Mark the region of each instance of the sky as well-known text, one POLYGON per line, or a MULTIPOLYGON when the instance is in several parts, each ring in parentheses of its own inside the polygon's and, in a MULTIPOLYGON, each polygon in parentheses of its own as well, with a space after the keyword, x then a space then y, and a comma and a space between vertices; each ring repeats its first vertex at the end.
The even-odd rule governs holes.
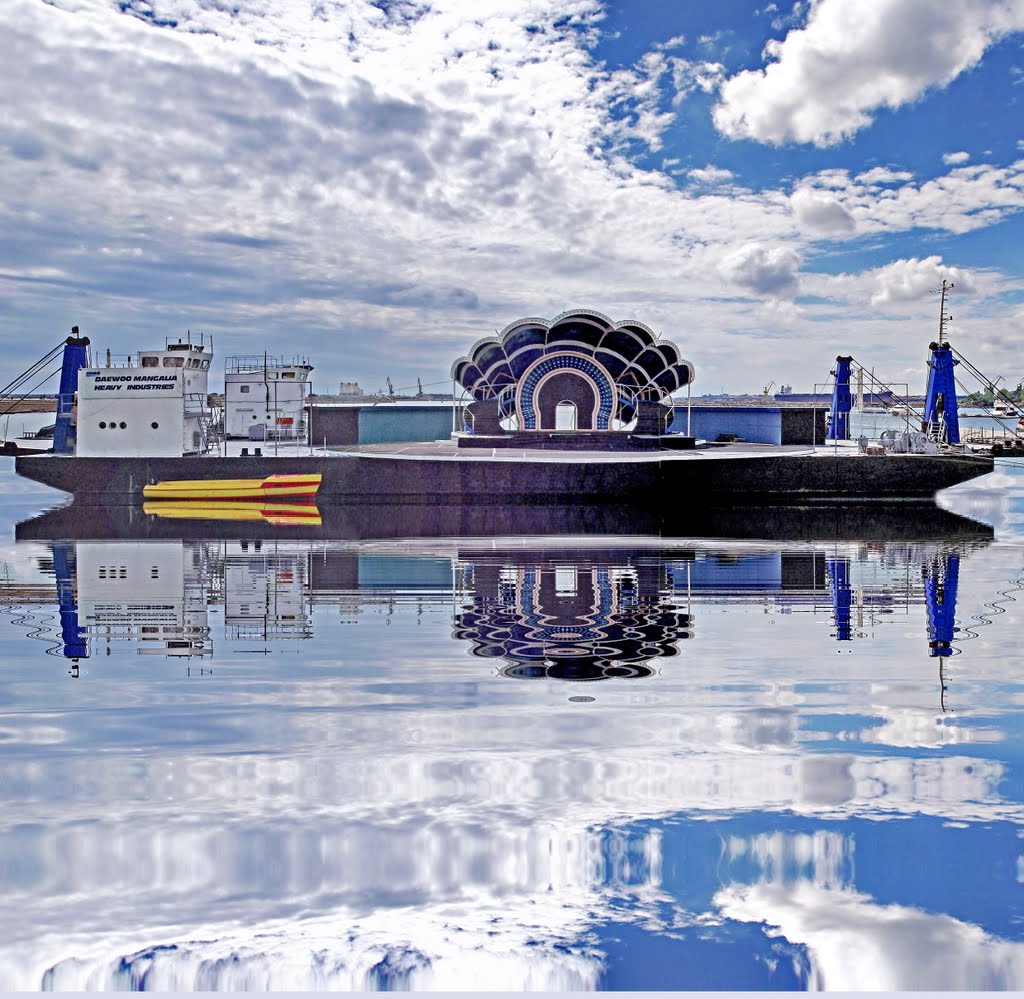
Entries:
POLYGON ((478 340, 523 317, 594 308, 616 321, 638 320, 677 344, 696 369, 693 394, 814 389, 827 383, 837 354, 848 354, 886 380, 923 393, 927 345, 938 333, 940 283, 950 281, 948 338, 979 370, 1013 388, 1024 376, 1018 347, 1024 337, 1024 0, 814 0, 800 3, 652 0, 5 0, 0 6, 0 106, 0 383, 8 383, 78 325, 97 351, 122 356, 198 332, 212 337, 217 358, 261 353, 310 359, 316 392, 355 380, 369 393, 384 387, 450 390, 450 365, 478 340))

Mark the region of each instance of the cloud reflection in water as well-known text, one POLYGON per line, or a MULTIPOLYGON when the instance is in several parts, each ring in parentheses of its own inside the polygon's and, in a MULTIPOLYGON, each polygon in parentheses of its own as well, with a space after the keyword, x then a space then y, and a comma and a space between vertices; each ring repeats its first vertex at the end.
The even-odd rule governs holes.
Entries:
MULTIPOLYGON (((936 823, 1021 823, 1001 746, 1020 741, 1018 710, 1007 704, 997 630, 982 644, 963 641, 957 623, 977 605, 971 566, 993 555, 980 544, 799 544, 591 540, 584 544, 497 545, 462 542, 278 543, 244 550, 232 542, 79 542, 66 562, 87 672, 74 681, 53 658, 7 669, 2 679, 0 783, 1 979, 9 988, 259 988, 587 990, 621 978, 643 989, 647 948, 704 942, 719 982, 729 981, 726 941, 741 938, 760 968, 759 988, 785 981, 835 988, 970 987, 1019 982, 1017 944, 990 928, 916 904, 912 885, 900 902, 877 902, 863 887, 865 849, 886 819, 899 819, 922 851, 936 823), (946 714, 937 685, 935 648, 969 651, 973 687, 951 681, 946 714), (174 629, 189 626, 212 673, 195 683, 172 653, 174 629), (167 614, 165 633, 127 606, 144 595, 129 577, 137 561, 167 614), (928 607, 928 573, 939 565, 948 620, 928 607), (617 957, 614 927, 629 927, 638 942, 631 958, 617 957), (964 596, 950 591, 948 568, 955 553, 964 596), (99 566, 128 565, 123 578, 99 566), (584 688, 596 701, 567 700, 584 688), (138 658, 139 647, 169 654, 138 658)), ((41 574, 55 582, 57 558, 41 574)))

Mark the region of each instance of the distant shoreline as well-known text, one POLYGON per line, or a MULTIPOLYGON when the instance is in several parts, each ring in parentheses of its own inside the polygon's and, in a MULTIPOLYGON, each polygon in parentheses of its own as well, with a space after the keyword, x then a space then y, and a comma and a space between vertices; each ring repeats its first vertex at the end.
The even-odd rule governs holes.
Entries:
POLYGON ((21 413, 39 413, 56 412, 56 397, 49 397, 45 398, 30 398, 18 400, 6 400, 3 406, 2 415, 21 413))

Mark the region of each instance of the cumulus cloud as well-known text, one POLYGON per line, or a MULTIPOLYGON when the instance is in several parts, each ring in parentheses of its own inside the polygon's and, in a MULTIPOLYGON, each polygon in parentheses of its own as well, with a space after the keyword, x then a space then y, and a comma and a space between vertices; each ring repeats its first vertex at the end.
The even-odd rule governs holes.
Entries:
POLYGON ((809 143, 823 147, 837 144, 870 124, 878 108, 898 108, 915 100, 932 87, 943 87, 978 63, 987 48, 1004 35, 1024 28, 1024 6, 1017 0, 973 0, 936 6, 931 0, 877 0, 871 4, 849 0, 821 0, 811 5, 806 25, 766 44, 766 68, 743 71, 724 81, 714 113, 715 126, 732 139, 747 138, 770 144, 809 143))
POLYGON ((957 151, 944 154, 942 158, 943 162, 948 165, 955 165, 967 162, 970 158, 970 154, 965 151, 957 151))
POLYGON ((857 175, 856 181, 862 184, 871 186, 880 185, 890 185, 903 183, 912 179, 914 175, 907 171, 896 170, 886 167, 876 167, 857 175))
POLYGON ((771 247, 755 242, 743 246, 724 257, 720 265, 720 273, 729 281, 756 294, 773 297, 791 297, 796 294, 798 286, 797 273, 800 263, 800 255, 788 245, 771 247))
POLYGON ((850 213, 836 198, 805 188, 800 188, 791 196, 791 203, 795 216, 802 226, 821 233, 848 233, 856 230, 856 222, 850 213))
MULTIPOLYGON (((795 270, 812 245, 926 229, 957 233, 992 225, 1024 207, 1024 165, 967 164, 922 183, 893 162, 858 173, 839 169, 742 188, 715 160, 711 148, 686 156, 668 147, 660 170, 645 168, 640 158, 664 143, 682 100, 714 91, 723 73, 718 63, 686 60, 671 38, 623 69, 611 70, 593 55, 605 7, 597 0, 508 0, 483 14, 460 0, 378 5, 362 0, 310 7, 306 0, 224 5, 175 0, 119 5, 106 0, 9 0, 0 9, 7 59, 19 72, 0 76, 0 186, 0 316, 7 343, 37 335, 51 341, 76 322, 100 345, 124 354, 185 328, 215 331, 220 353, 247 352, 255 331, 265 344, 287 340, 315 361, 318 381, 383 378, 443 380, 449 362, 485 331, 524 314, 554 314, 571 305, 593 305, 612 315, 635 315, 671 335, 683 330, 714 379, 719 331, 749 328, 750 307, 707 285, 715 273, 772 302, 762 304, 749 337, 778 336, 816 318, 779 304, 796 290, 795 270), (789 251, 745 253, 750 243, 789 251)), ((722 358, 729 378, 761 380, 760 371, 740 372, 731 356, 722 358)))
POLYGON ((691 179, 697 183, 710 185, 720 183, 729 180, 735 175, 728 169, 715 167, 709 164, 703 168, 697 168, 689 170, 687 174, 691 179))
POLYGON ((873 305, 883 305, 916 301, 937 290, 943 278, 953 281, 960 291, 967 292, 973 290, 969 276, 961 269, 944 266, 940 257, 933 256, 923 259, 912 258, 896 261, 874 271, 872 277, 876 290, 870 298, 873 305))
POLYGON ((905 231, 916 228, 943 230, 954 233, 966 232, 988 226, 1024 209, 1024 160, 1004 167, 980 164, 955 168, 949 174, 923 182, 915 182, 912 173, 885 168, 874 168, 851 177, 844 169, 831 169, 804 177, 797 183, 790 204, 798 221, 812 228, 816 224, 836 237, 852 234, 905 231))

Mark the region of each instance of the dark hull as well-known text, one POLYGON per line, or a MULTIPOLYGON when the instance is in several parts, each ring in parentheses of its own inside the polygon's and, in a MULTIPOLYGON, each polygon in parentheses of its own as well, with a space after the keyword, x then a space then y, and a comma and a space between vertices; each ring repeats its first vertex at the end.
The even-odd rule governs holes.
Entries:
POLYGON ((930 499, 940 490, 992 471, 992 458, 968 455, 836 455, 783 450, 754 452, 747 450, 643 461, 627 453, 610 460, 580 460, 578 456, 532 453, 515 460, 496 460, 483 455, 434 457, 423 453, 392 453, 286 457, 87 458, 54 456, 17 456, 17 474, 74 495, 78 503, 111 505, 140 503, 145 484, 177 479, 261 477, 275 473, 320 473, 324 478, 316 501, 321 507, 333 503, 387 503, 428 500, 440 504, 508 505, 513 504, 624 504, 653 510, 691 508, 705 504, 857 502, 930 499))

